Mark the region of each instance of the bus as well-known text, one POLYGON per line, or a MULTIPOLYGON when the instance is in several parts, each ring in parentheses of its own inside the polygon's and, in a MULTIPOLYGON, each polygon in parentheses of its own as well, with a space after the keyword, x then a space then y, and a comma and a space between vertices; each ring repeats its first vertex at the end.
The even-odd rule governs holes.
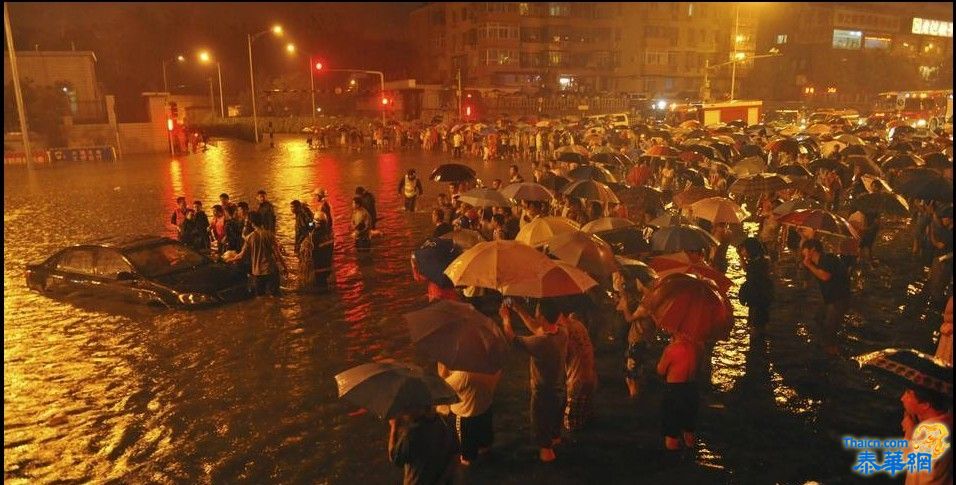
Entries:
POLYGON ((887 121, 891 119, 897 119, 913 127, 935 129, 943 124, 951 115, 953 90, 896 91, 880 93, 877 98, 871 118, 881 118, 887 121))

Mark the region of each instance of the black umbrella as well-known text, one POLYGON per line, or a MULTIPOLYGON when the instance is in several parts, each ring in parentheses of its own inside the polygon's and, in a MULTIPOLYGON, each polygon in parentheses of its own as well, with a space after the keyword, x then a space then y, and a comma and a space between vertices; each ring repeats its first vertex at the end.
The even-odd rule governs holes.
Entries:
POLYGON ((451 288, 455 287, 444 273, 445 270, 450 263, 461 254, 461 250, 457 248, 451 239, 435 238, 430 238, 425 241, 413 254, 418 272, 430 281, 443 288, 451 288))
POLYGON ((897 194, 886 192, 877 192, 875 193, 865 193, 853 199, 850 204, 851 209, 867 212, 905 217, 910 215, 908 202, 897 194))
POLYGON ((936 168, 940 169, 951 168, 953 167, 953 160, 947 157, 944 153, 935 152, 927 155, 923 157, 925 161, 925 166, 931 168, 936 168))
POLYGON ((698 170, 689 168, 679 169, 676 177, 678 182, 682 186, 689 182, 691 186, 704 187, 706 186, 705 178, 698 170))
POLYGON ((433 374, 427 374, 420 368, 414 365, 389 361, 363 364, 335 375, 339 396, 368 409, 384 419, 398 416, 405 411, 443 404, 453 404, 460 400, 455 391, 444 380, 433 374))
POLYGON ((633 259, 620 256, 615 256, 616 260, 620 264, 622 271, 627 278, 639 280, 644 287, 650 287, 658 276, 655 270, 648 265, 638 260, 633 259))
POLYGON ((571 163, 575 163, 583 165, 588 163, 587 157, 579 153, 573 152, 564 152, 558 155, 557 160, 561 162, 571 163))
POLYGON ((952 182, 937 174, 930 175, 922 171, 905 173, 899 177, 894 184, 895 188, 898 193, 910 198, 924 200, 949 201, 953 201, 953 187, 952 182))
POLYGON ((845 170, 847 168, 838 161, 833 159, 825 158, 818 158, 818 159, 811 161, 808 166, 810 171, 814 173, 822 169, 841 171, 845 170))
POLYGON ((609 183, 617 183, 617 180, 612 173, 601 167, 595 165, 579 166, 567 174, 575 180, 595 180, 606 184, 609 183))
POLYGON ((631 226, 595 233, 594 235, 611 246, 613 252, 617 255, 635 255, 650 252, 650 247, 648 241, 644 238, 643 231, 639 228, 635 226, 631 226))
POLYGON ((694 225, 676 225, 661 228, 655 231, 651 237, 651 249, 655 251, 666 253, 672 253, 682 251, 707 251, 713 247, 719 246, 718 241, 710 234, 699 227, 694 225))
POLYGON ((600 163, 606 165, 620 166, 624 166, 627 164, 627 160, 621 155, 616 153, 600 153, 593 155, 591 159, 593 162, 600 163))
POLYGON ((736 119, 725 123, 729 126, 732 126, 738 128, 746 128, 747 126, 747 122, 741 119, 736 119))
POLYGON ((774 170, 775 174, 776 173, 793 177, 811 177, 812 175, 804 166, 797 164, 788 164, 779 167, 774 170))
POLYGON ((500 328, 490 319, 475 309, 472 305, 448 300, 440 300, 422 309, 405 314, 404 318, 407 322, 411 338, 418 348, 450 369, 489 374, 494 373, 501 369, 503 359, 507 352, 507 341, 500 328))
POLYGON ((685 150, 693 152, 705 157, 709 158, 714 159, 718 158, 718 154, 716 150, 709 146, 697 144, 698 145, 691 145, 684 147, 685 150))
POLYGON ((751 144, 747 144, 742 146, 740 150, 740 156, 743 158, 752 157, 765 158, 766 154, 763 149, 756 145, 751 144))
POLYGON ((867 153, 864 146, 860 145, 850 145, 839 152, 843 155, 857 155, 866 156, 867 153))
POLYGON ((561 192, 570 182, 569 178, 553 174, 548 174, 540 179, 538 183, 553 192, 561 192))
POLYGON ((939 359, 912 349, 896 349, 890 348, 854 357, 861 367, 866 366, 874 367, 908 387, 914 387, 931 391, 941 396, 953 398, 953 367, 939 359))
POLYGON ((432 171, 430 178, 438 182, 460 182, 472 180, 476 179, 476 172, 471 168, 467 166, 455 163, 447 163, 439 166, 432 171))
POLYGON ((885 161, 882 166, 882 170, 890 170, 921 166, 925 164, 922 158, 911 154, 899 154, 885 161))

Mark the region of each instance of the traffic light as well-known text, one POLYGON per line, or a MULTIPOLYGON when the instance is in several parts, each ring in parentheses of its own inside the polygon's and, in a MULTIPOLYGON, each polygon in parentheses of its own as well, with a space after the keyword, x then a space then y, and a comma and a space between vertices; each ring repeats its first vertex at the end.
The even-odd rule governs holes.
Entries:
POLYGON ((472 108, 470 105, 466 105, 465 108, 465 115, 466 117, 470 117, 472 114, 472 108))
POLYGON ((316 62, 314 66, 315 70, 317 71, 321 71, 323 67, 323 64, 320 62, 316 62))
POLYGON ((384 107, 385 106, 389 104, 389 102, 388 98, 384 97, 381 99, 381 103, 384 107))

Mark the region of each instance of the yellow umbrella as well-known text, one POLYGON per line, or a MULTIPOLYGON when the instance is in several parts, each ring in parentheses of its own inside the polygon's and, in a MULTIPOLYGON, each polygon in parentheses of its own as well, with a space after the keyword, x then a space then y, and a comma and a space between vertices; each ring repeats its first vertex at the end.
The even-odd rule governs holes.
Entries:
POLYGON ((552 216, 537 218, 523 227, 516 236, 515 241, 525 244, 532 247, 540 247, 546 245, 551 238, 559 233, 578 231, 581 225, 567 218, 552 216))
POLYGON ((563 296, 582 293, 597 283, 585 273, 571 266, 552 260, 540 252, 526 245, 513 241, 503 241, 499 240, 481 243, 463 253, 450 264, 444 272, 456 286, 472 286, 495 289, 505 295, 542 298, 541 297, 563 296))

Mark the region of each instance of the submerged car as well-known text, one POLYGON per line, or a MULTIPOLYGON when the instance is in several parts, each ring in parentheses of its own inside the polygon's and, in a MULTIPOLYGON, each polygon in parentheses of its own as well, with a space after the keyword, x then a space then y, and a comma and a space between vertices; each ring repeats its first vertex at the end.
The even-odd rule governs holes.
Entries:
POLYGON ((127 236, 99 239, 60 250, 41 263, 27 264, 26 285, 33 290, 52 293, 82 293, 134 302, 170 307, 191 308, 241 300, 249 296, 246 273, 234 266, 216 262, 178 241, 158 236, 127 236))

